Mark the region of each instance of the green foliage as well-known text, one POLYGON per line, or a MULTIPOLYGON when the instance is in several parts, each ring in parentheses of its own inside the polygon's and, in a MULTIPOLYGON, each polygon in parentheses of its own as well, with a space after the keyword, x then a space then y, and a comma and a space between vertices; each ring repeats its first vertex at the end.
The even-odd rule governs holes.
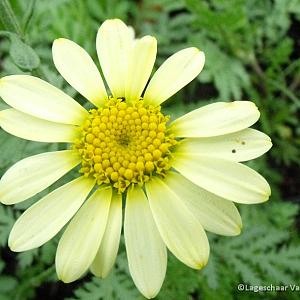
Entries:
MULTIPOLYGON (((293 281, 299 274, 300 261, 299 258, 299 245, 288 244, 291 238, 289 230, 292 224, 285 227, 278 223, 275 225, 272 214, 267 220, 263 208, 250 209, 250 214, 243 214, 243 222, 247 225, 242 235, 234 239, 228 239, 220 243, 220 240, 216 243, 213 251, 220 261, 225 260, 228 267, 232 269, 241 276, 242 281, 254 285, 262 283, 285 284, 293 281), (265 222, 256 223, 257 218, 261 218, 265 222)), ((286 220, 286 217, 295 217, 298 212, 298 207, 294 204, 292 214, 289 205, 286 209, 285 204, 273 204, 276 208, 280 208, 283 213, 283 220, 286 220)))
POLYGON ((168 299, 172 300, 179 299, 193 299, 191 295, 193 293, 196 291, 199 285, 199 279, 202 274, 198 271, 193 270, 184 265, 173 256, 169 255, 168 267, 167 272, 166 279, 164 283, 161 291, 159 295, 158 294, 158 299, 168 299))
POLYGON ((12 209, 10 207, 6 207, 0 206, 0 245, 3 247, 5 247, 7 243, 7 239, 10 231, 15 220, 12 209))
POLYGON ((83 300, 87 299, 96 300, 106 300, 110 299, 123 300, 132 300, 130 299, 142 300, 143 298, 135 288, 128 271, 126 256, 124 252, 119 255, 114 269, 107 278, 103 279, 98 278, 94 277, 89 281, 83 284, 83 286, 79 288, 74 291, 74 298, 69 298, 65 300, 83 300))
MULTIPOLYGON (((173 119, 194 109, 213 102, 245 99, 254 101, 261 112, 260 122, 256 126, 272 137, 273 149, 264 157, 249 164, 262 173, 272 185, 272 197, 269 203, 260 205, 239 207, 245 227, 239 237, 221 237, 209 234, 211 253, 207 267, 199 271, 189 269, 170 254, 166 279, 157 299, 176 300, 252 299, 256 297, 264 299, 297 299, 297 292, 254 294, 250 292, 237 292, 238 283, 257 285, 299 283, 300 257, 299 226, 300 180, 300 123, 299 119, 300 99, 300 70, 299 45, 300 0, 235 0, 231 1, 215 0, 145 0, 141 1, 125 0, 121 1, 75 0, 32 0, 28 1, 10 0, 13 10, 8 19, 3 18, 3 8, 0 12, 0 77, 11 74, 29 73, 47 80, 82 103, 82 99, 62 78, 54 68, 51 53, 51 45, 54 39, 61 37, 70 38, 85 48, 96 62, 95 38, 98 27, 104 19, 119 17, 135 28, 137 37, 147 34, 156 36, 158 40, 158 55, 155 68, 176 51, 186 47, 197 46, 206 53, 206 65, 198 78, 170 99, 164 109, 173 119)), ((88 275, 74 285, 58 284, 54 268, 55 253, 59 235, 40 248, 23 253, 14 254, 7 248, 7 240, 11 227, 19 215, 34 202, 72 176, 71 174, 37 196, 13 207, 0 206, 0 300, 54 299, 93 300, 122 300, 143 299, 135 287, 129 275, 125 251, 122 245, 115 267, 111 274, 104 280, 88 275)), ((15 162, 25 157, 47 151, 62 149, 62 145, 30 142, 13 137, 0 129, 0 176, 15 162)), ((0 110, 8 108, 0 99, 0 110)), ((0 8, 7 0, 0 0, 0 8)))
POLYGON ((25 70, 31 71, 35 69, 39 66, 40 62, 40 60, 38 56, 34 50, 28 45, 23 42, 19 36, 13 33, 5 31, 0 31, 0 36, 5 36, 9 38, 11 44, 10 47, 9 53, 11 58, 15 65, 25 71, 27 71, 25 70))
POLYGON ((11 33, 10 38, 11 42, 10 51, 10 55, 14 63, 20 68, 24 70, 28 70, 31 71, 35 69, 39 66, 40 62, 40 60, 38 56, 31 47, 22 42, 17 35, 11 33))

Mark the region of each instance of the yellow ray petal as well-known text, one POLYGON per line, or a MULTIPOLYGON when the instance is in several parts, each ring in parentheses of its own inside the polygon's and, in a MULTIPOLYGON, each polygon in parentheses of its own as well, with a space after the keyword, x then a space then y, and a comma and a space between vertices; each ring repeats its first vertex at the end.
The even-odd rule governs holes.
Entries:
POLYGON ((231 236, 240 234, 242 225, 242 221, 239 213, 234 204, 230 201, 226 200, 207 191, 194 184, 178 173, 170 172, 164 180, 165 184, 176 194, 199 221, 206 230, 219 234, 231 236))
POLYGON ((96 276, 104 278, 108 275, 115 262, 119 246, 121 233, 122 223, 122 196, 119 194, 113 193, 112 201, 111 202, 108 220, 104 235, 97 253, 91 266, 91 272, 96 276))
POLYGON ((128 67, 126 83, 125 92, 126 101, 131 102, 139 100, 149 78, 155 61, 157 49, 157 42, 155 38, 150 36, 146 36, 136 41, 132 46, 132 49, 130 50, 128 67))
POLYGON ((86 202, 79 210, 67 227, 59 242, 56 254, 56 268, 59 279, 66 283, 72 282, 84 274, 91 264, 96 254, 103 236, 107 222, 112 193, 112 187, 105 187, 97 190, 86 202))
POLYGON ((44 119, 49 121, 67 124, 80 125, 88 115, 88 112, 78 103, 69 96, 50 84, 38 78, 27 75, 10 75, 12 76, 7 76, 0 79, 0 95, 7 104, 20 111, 38 118, 44 119))
POLYGON ((109 87, 114 97, 125 97, 125 90, 129 49, 133 41, 132 38, 132 33, 122 21, 118 19, 111 19, 104 22, 99 29, 97 36, 96 43, 97 51, 102 70, 109 87))
POLYGON ((159 105, 176 93, 185 86, 189 83, 200 73, 203 68, 205 60, 204 52, 198 50, 197 48, 191 47, 192 48, 187 48, 177 52, 166 60, 155 73, 150 82, 145 92, 144 99, 146 104, 159 105))
POLYGON ((151 210, 158 229, 165 243, 170 251, 181 261, 192 268, 199 269, 206 265, 209 254, 209 247, 208 240, 201 224, 187 208, 177 195, 160 179, 157 177, 145 184, 151 210))
POLYGON ((26 210, 16 222, 13 227, 9 237, 8 244, 12 251, 20 252, 32 249, 40 246, 45 243, 57 234, 61 229, 72 217, 80 207, 93 187, 94 185, 94 180, 83 177, 80 177, 55 190, 26 210))
POLYGON ((215 157, 238 162, 247 161, 258 157, 262 155, 270 149, 272 145, 271 140, 267 135, 257 130, 248 128, 234 133, 214 137, 202 138, 188 138, 184 140, 176 147, 175 152, 189 155, 191 154, 199 156, 204 156, 215 157))
POLYGON ((270 187, 266 180, 259 174, 250 168, 242 164, 213 157, 199 157, 198 155, 178 154, 175 153, 172 166, 184 176, 195 184, 225 199, 240 203, 251 204, 267 201, 271 193, 270 187))
POLYGON ((99 72, 91 57, 89 55, 84 49, 72 41, 64 38, 61 38, 54 41, 52 49, 53 59, 55 66, 60 73, 70 85, 97 107, 102 106, 107 97, 106 90, 103 81, 99 72))
POLYGON ((41 142, 74 142, 75 139, 79 137, 80 133, 79 129, 77 126, 52 122, 34 117, 23 113, 14 109, 8 109, 0 111, 0 125, 2 129, 11 134, 24 139, 41 142))
POLYGON ((18 162, 7 170, 7 171, 0 180, 0 202, 8 205, 17 203, 25 200, 40 192, 52 184, 73 168, 80 163, 80 158, 75 150, 66 150, 65 151, 49 152, 36 155, 26 158, 18 162))
POLYGON ((259 118, 260 114, 257 108, 253 102, 245 101, 236 101, 234 102, 219 102, 204 106, 180 117, 171 124, 171 130, 174 135, 178 137, 211 137, 236 132, 244 129, 254 124, 259 118))
POLYGON ((128 191, 125 210, 124 231, 126 249, 130 273, 136 286, 145 297, 150 298, 154 298, 160 290, 165 277, 167 262, 167 256, 166 247, 161 238, 154 221, 149 205, 148 201, 144 193, 139 186, 128 191))

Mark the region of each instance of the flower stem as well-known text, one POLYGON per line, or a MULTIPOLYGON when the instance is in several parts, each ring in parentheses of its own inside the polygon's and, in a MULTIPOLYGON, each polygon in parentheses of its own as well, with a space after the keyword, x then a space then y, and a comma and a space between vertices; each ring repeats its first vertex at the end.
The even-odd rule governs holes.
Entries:
POLYGON ((23 38, 23 34, 20 26, 15 15, 11 6, 8 0, 0 0, 0 20, 2 23, 5 29, 5 30, 16 33, 18 35, 23 38))

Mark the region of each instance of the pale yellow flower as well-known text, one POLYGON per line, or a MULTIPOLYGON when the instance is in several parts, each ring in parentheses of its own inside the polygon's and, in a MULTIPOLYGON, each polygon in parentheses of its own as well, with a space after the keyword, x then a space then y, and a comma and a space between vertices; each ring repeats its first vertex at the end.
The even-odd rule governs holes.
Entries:
POLYGON ((7 76, 0 80, 0 96, 11 108, 0 112, 0 125, 6 131, 21 138, 43 142, 66 142, 71 144, 69 150, 45 153, 26 158, 12 166, 3 176, 0 182, 0 201, 5 204, 13 204, 26 200, 48 187, 76 166, 80 165, 79 177, 55 190, 27 209, 16 222, 9 237, 9 247, 14 251, 24 251, 38 247, 52 238, 70 221, 59 242, 56 257, 57 276, 66 283, 80 278, 89 268, 96 276, 105 277, 113 266, 118 250, 122 225, 122 194, 126 198, 124 228, 125 241, 130 273, 138 289, 148 298, 154 297, 160 289, 165 276, 167 261, 167 248, 181 261, 192 268, 199 269, 206 265, 209 254, 209 244, 204 230, 223 235, 233 236, 239 234, 242 226, 240 215, 233 202, 252 204, 266 201, 270 195, 270 188, 265 179, 253 170, 240 163, 257 157, 268 151, 271 146, 270 138, 261 132, 248 128, 259 119, 259 111, 253 103, 244 101, 214 103, 195 110, 172 122, 160 110, 161 104, 194 79, 202 70, 205 58, 203 53, 195 48, 183 49, 167 59, 155 73, 147 85, 156 58, 157 44, 155 37, 147 36, 134 40, 134 33, 121 20, 105 20, 98 32, 96 46, 102 70, 111 93, 108 94, 99 71, 86 51, 68 39, 57 39, 53 45, 53 57, 55 66, 68 83, 96 107, 88 111, 66 94, 42 80, 28 75, 7 76))

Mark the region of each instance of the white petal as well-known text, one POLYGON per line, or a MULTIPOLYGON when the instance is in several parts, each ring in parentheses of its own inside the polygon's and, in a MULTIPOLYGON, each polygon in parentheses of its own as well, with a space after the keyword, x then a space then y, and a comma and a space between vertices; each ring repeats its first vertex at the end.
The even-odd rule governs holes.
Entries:
POLYGON ((272 145, 271 140, 265 133, 249 128, 238 132, 215 137, 203 138, 188 138, 182 141, 175 149, 176 153, 191 154, 201 156, 205 156, 221 158, 223 159, 240 162, 250 160, 259 157, 268 151, 272 145))
POLYGON ((53 59, 56 68, 69 84, 92 103, 96 106, 102 106, 107 96, 106 90, 103 81, 99 72, 91 57, 89 55, 82 47, 70 40, 61 38, 54 41, 52 49, 53 59))
POLYGON ((193 80, 200 73, 203 68, 205 60, 204 52, 198 50, 197 48, 191 47, 179 51, 167 59, 155 73, 150 82, 145 92, 144 99, 145 103, 155 105, 159 105, 177 92, 193 80))
POLYGON ((111 19, 104 22, 99 29, 97 36, 96 43, 97 51, 102 70, 109 87, 114 97, 125 97, 125 90, 127 71, 129 48, 132 43, 132 33, 122 21, 118 19, 111 19))
POLYGON ((150 36, 145 36, 134 43, 130 52, 129 59, 127 78, 126 83, 126 89, 125 93, 126 101, 131 102, 139 100, 149 78, 151 74, 156 57, 157 47, 157 42, 155 38, 150 36))
POLYGON ((134 40, 135 38, 135 31, 133 27, 132 26, 128 26, 128 28, 131 40, 134 40))
POLYGON ((165 245, 162 240, 155 224, 149 205, 148 201, 144 193, 140 187, 137 187, 128 191, 125 210, 124 231, 126 249, 130 273, 136 286, 145 297, 149 299, 155 297, 159 291, 165 277, 167 262, 167 254, 165 245))
POLYGON ((66 283, 72 282, 82 276, 91 264, 96 254, 103 236, 107 222, 112 194, 112 190, 111 187, 105 187, 97 190, 86 202, 79 210, 67 227, 59 242, 56 254, 56 268, 59 279, 66 283))
POLYGON ((80 132, 77 126, 52 122, 34 117, 23 113, 14 109, 8 109, 0 111, 0 125, 2 129, 11 134, 24 139, 41 142, 75 142, 73 141, 80 136, 80 132))
POLYGON ((94 180, 81 177, 55 190, 36 203, 24 212, 14 225, 10 234, 8 243, 11 250, 16 252, 20 252, 32 249, 40 246, 56 235, 61 229, 72 217, 80 207, 93 187, 94 185, 94 180))
POLYGON ((172 166, 184 176, 195 184, 225 199, 240 203, 251 204, 267 201, 271 193, 270 187, 265 179, 255 171, 248 167, 242 164, 217 158, 185 154, 175 154, 172 166))
POLYGON ((121 231, 122 227, 122 195, 114 193, 111 202, 108 220, 104 235, 97 253, 95 258, 91 266, 91 272, 96 276, 103 278, 107 276, 114 264, 117 254, 120 242, 121 231))
POLYGON ((170 172, 164 180, 165 184, 184 202, 187 207, 195 216, 206 230, 219 234, 228 236, 237 235, 241 232, 242 222, 239 212, 233 203, 215 195, 195 185, 178 173, 170 172))
POLYGON ((160 178, 152 178, 146 185, 147 194, 152 212, 158 229, 165 243, 171 252, 181 261, 192 268, 200 269, 207 264, 209 253, 209 244, 203 228, 201 224, 187 208, 174 191, 172 191, 160 178))
POLYGON ((4 204, 8 205, 20 202, 29 198, 40 192, 52 184, 73 168, 80 163, 80 158, 75 150, 66 150, 65 151, 49 152, 36 155, 26 158, 18 162, 9 169, 7 171, 0 180, 0 201, 4 204))
POLYGON ((80 125, 88 115, 88 112, 69 96, 50 84, 38 78, 27 75, 10 75, 12 76, 7 76, 0 79, 0 95, 5 102, 14 108, 20 111, 39 118, 54 122, 77 125, 80 125))
POLYGON ((189 113, 175 120, 171 125, 171 129, 172 133, 179 137, 211 137, 236 132, 244 129, 254 124, 259 118, 260 114, 257 108, 253 102, 245 101, 237 101, 233 102, 219 102, 204 106, 189 113))

